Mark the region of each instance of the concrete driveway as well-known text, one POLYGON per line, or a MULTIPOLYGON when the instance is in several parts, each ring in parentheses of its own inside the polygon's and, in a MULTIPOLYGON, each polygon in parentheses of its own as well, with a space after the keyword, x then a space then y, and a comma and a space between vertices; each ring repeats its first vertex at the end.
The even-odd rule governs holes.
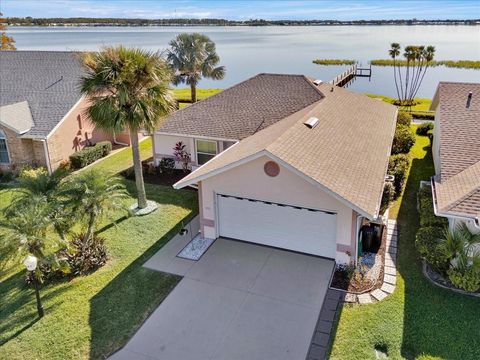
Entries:
MULTIPOLYGON (((111 357, 116 360, 130 359, 195 360, 212 359, 232 360, 239 359, 257 360, 305 359, 328 286, 334 263, 329 260, 226 239, 218 239, 198 262, 182 263, 183 279, 148 319, 124 348, 111 357)), ((159 258, 166 264, 166 254, 159 254, 159 258)))

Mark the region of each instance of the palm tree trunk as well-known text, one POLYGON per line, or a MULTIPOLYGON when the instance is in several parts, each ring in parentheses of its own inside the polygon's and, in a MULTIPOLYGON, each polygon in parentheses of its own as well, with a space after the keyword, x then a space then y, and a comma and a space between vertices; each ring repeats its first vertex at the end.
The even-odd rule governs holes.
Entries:
POLYGON ((138 208, 142 209, 147 206, 147 202, 145 188, 143 178, 142 164, 141 163, 139 146, 138 133, 138 129, 130 129, 130 136, 132 151, 134 167, 135 177, 136 186, 137 190, 138 208))
POLYGON ((87 232, 84 241, 84 246, 88 243, 93 240, 93 236, 95 220, 95 216, 92 212, 89 217, 87 232))
POLYGON ((191 102, 194 103, 197 101, 196 89, 196 85, 194 84, 192 84, 190 85, 191 89, 191 102))

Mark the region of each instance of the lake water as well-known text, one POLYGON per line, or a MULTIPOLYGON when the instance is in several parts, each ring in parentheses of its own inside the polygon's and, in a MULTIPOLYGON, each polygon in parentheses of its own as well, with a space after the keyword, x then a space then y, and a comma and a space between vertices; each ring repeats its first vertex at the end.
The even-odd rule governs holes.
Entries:
MULTIPOLYGON (((122 44, 153 49, 165 49, 171 39, 181 32, 200 32, 209 36, 217 44, 217 51, 221 58, 221 64, 226 66, 226 76, 222 81, 202 80, 200 87, 227 87, 261 72, 291 73, 302 74, 326 81, 331 80, 348 66, 321 66, 311 63, 314 58, 334 58, 356 59, 366 67, 371 59, 388 58, 388 50, 391 42, 398 42, 402 45, 419 44, 435 45, 436 49, 436 60, 455 60, 459 59, 480 60, 480 26, 362 26, 262 27, 182 27, 11 27, 7 32, 15 38, 18 50, 95 50, 105 45, 122 44)), ((432 97, 439 81, 455 81, 480 82, 480 70, 471 70, 441 67, 436 67, 428 70, 418 96, 423 97, 432 97)), ((395 96, 392 67, 382 67, 374 66, 371 79, 359 78, 349 87, 353 90, 395 96)))

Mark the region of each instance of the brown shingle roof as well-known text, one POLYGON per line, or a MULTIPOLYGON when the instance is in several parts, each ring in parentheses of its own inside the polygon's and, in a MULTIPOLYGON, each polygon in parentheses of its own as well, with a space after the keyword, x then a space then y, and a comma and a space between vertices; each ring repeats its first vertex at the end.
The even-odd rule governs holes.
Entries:
POLYGON ((201 180, 253 156, 260 154, 269 155, 284 162, 315 182, 363 214, 372 218, 378 216, 378 209, 381 198, 396 121, 396 108, 392 105, 338 88, 331 92, 331 86, 325 84, 318 87, 325 96, 322 100, 241 141, 177 183, 176 187, 182 187, 201 180), (319 118, 319 124, 311 130, 302 123, 311 116, 319 118))
POLYGON ((440 172, 434 179, 434 196, 438 212, 444 215, 448 214, 473 217, 479 218, 480 208, 480 83, 457 83, 441 82, 438 87, 431 107, 437 110, 437 116, 440 136, 439 141, 440 172), (467 108, 468 95, 472 91, 472 96, 467 108))
POLYGON ((259 74, 253 77, 204 100, 173 113, 158 130, 160 132, 236 140, 241 140, 304 108, 321 99, 322 95, 308 79, 302 75, 264 74, 259 74))

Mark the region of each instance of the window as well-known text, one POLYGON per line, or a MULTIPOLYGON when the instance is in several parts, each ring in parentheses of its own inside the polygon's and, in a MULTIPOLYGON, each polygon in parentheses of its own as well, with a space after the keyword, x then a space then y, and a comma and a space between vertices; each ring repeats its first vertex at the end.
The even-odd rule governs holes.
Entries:
POLYGON ((217 144, 215 141, 201 140, 196 140, 196 144, 197 162, 198 165, 202 165, 204 164, 211 159, 217 154, 217 144))
POLYGON ((3 131, 1 129, 0 131, 0 163, 10 163, 9 155, 6 141, 6 137, 3 131))

